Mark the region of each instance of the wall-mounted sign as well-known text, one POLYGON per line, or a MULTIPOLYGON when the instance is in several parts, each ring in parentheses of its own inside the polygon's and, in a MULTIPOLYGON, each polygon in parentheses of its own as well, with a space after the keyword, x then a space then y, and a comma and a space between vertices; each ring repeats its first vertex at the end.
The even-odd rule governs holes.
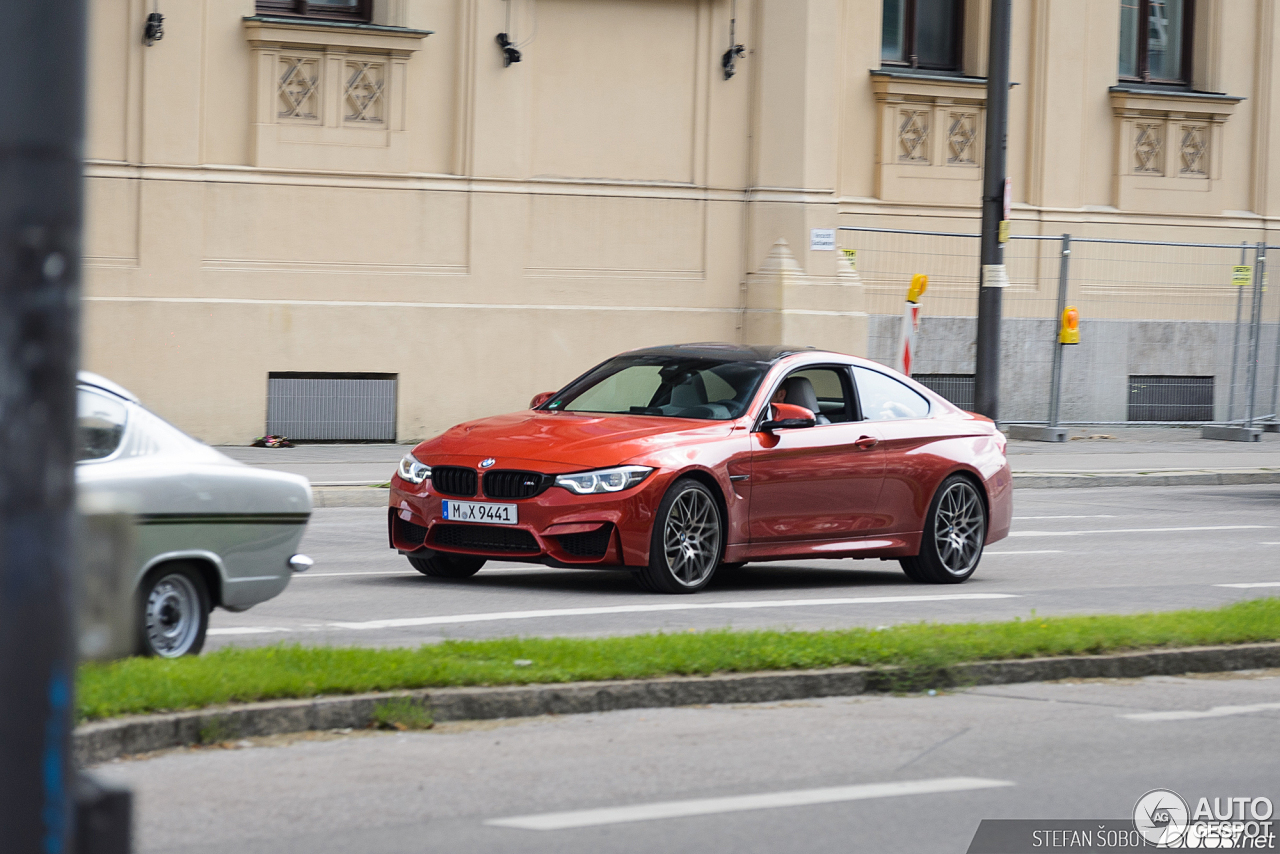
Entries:
POLYGON ((811 231, 811 242, 810 246, 811 250, 835 251, 835 229, 827 229, 813 228, 811 231))

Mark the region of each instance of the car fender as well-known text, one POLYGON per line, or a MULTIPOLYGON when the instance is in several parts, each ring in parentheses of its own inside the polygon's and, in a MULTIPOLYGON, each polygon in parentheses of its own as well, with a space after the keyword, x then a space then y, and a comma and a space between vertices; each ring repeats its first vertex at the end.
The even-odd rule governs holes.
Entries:
POLYGON ((220 556, 211 551, 198 549, 190 549, 161 552, 146 560, 136 574, 133 586, 136 591, 146 577, 156 567, 166 563, 189 561, 199 561, 211 566, 216 574, 216 584, 208 592, 213 605, 221 606, 228 577, 226 569, 220 556))

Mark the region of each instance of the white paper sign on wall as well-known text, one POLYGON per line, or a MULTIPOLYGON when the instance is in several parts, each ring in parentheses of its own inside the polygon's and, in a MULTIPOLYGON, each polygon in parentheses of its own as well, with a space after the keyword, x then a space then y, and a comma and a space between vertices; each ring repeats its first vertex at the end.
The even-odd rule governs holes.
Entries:
POLYGON ((813 228, 811 231, 811 250, 835 251, 835 229, 827 229, 813 228))

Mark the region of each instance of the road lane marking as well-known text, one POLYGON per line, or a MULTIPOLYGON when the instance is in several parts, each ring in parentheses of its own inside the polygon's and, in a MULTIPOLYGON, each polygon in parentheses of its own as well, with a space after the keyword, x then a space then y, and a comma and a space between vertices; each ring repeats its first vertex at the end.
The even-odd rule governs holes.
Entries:
POLYGON ((1228 525, 1224 526, 1200 526, 1148 528, 1114 529, 1105 529, 1074 531, 1017 531, 1009 533, 1008 537, 1032 537, 1073 536, 1126 533, 1188 532, 1231 530, 1244 530, 1267 529, 1277 527, 1269 525, 1228 525))
POLYGON ((713 603, 674 603, 496 612, 387 619, 355 622, 330 622, 329 627, 357 630, 415 627, 433 625, 560 617, 723 609, 727 610, 865 604, 909 603, 937 601, 960 601, 1017 598, 1015 594, 984 593, 980 594, 939 594, 935 595, 779 600, 753 600, 713 603))
POLYGON ((1205 719, 1256 713, 1260 712, 1280 710, 1280 702, 1273 702, 1247 705, 1231 706, 1218 706, 1205 711, 1176 711, 1154 712, 1118 715, 1122 718, 1139 721, 1172 721, 1205 719))
POLYGON ((1258 544, 1265 545, 1280 545, 1280 541, 1275 541, 1277 542, 1261 542, 1258 544))
POLYGON ((1048 554, 1062 554, 1063 550, 1034 550, 1012 551, 995 551, 983 550, 983 556, 992 555, 992 556, 1007 555, 1025 555, 1048 554))
POLYGON ((912 795, 931 794, 1014 786, 1012 781, 977 778, 956 777, 787 791, 739 796, 660 802, 627 806, 530 815, 488 820, 485 825, 532 830, 557 830, 643 821, 853 801, 912 795))
POLYGON ((228 636, 235 635, 246 635, 287 632, 295 631, 295 629, 276 627, 227 627, 225 628, 211 628, 207 629, 206 634, 211 636, 216 635, 228 636))
MULTIPOLYGON (((411 570, 381 571, 329 572, 314 573, 310 572, 296 574, 294 578, 339 577, 376 576, 388 576, 397 575, 409 577, 417 577, 417 572, 411 570)), ((572 571, 539 566, 533 566, 525 568, 501 568, 480 570, 486 574, 499 573, 564 571, 572 571)))
POLYGON ((1280 587, 1280 580, 1273 582, 1232 583, 1218 584, 1212 585, 1217 587, 1242 589, 1268 587, 1280 587))
POLYGON ((324 572, 318 573, 306 572, 295 575, 295 578, 338 577, 357 576, 372 576, 405 575, 413 576, 415 573, 411 570, 398 570, 396 571, 367 571, 345 572, 324 572))
POLYGON ((1111 514, 1097 514, 1093 515, 1057 515, 1012 517, 1014 521, 1037 520, 1060 519, 1110 518, 1116 518, 1116 516, 1111 514))

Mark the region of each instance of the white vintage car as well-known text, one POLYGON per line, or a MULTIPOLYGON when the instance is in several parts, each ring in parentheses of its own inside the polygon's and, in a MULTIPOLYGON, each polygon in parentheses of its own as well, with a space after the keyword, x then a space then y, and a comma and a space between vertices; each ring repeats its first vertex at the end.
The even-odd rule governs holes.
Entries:
POLYGON ((100 376, 84 372, 79 375, 76 482, 82 501, 104 500, 133 514, 135 521, 137 616, 136 652, 169 658, 198 653, 204 644, 210 611, 216 606, 239 612, 283 592, 293 572, 305 570, 313 561, 296 551, 312 509, 311 489, 306 477, 247 466, 190 437, 143 407, 133 394, 100 376))

